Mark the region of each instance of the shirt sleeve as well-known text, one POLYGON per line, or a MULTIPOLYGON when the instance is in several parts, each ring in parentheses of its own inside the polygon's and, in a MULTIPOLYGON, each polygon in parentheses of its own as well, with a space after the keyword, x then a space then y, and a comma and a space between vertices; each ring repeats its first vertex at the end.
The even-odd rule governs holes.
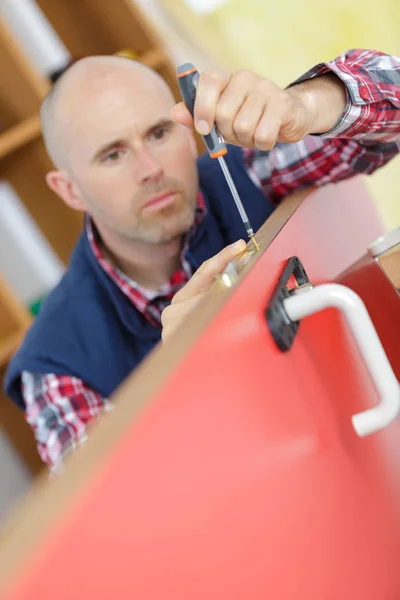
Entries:
POLYGON ((61 468, 62 462, 66 455, 80 447, 87 440, 87 426, 91 421, 99 418, 112 407, 111 403, 89 387, 80 379, 66 375, 44 374, 31 373, 24 371, 22 375, 22 393, 25 404, 25 417, 34 432, 37 443, 38 451, 42 459, 55 474, 61 468))
POLYGON ((361 50, 350 50, 331 62, 321 63, 290 85, 333 71, 345 84, 347 92, 347 103, 344 112, 331 130, 320 135, 308 136, 299 142, 291 144, 277 144, 271 151, 265 152, 252 149, 244 151, 245 161, 252 179, 275 204, 281 201, 287 194, 306 186, 319 186, 343 180, 358 174, 369 174, 384 165, 400 152, 400 59, 377 51, 361 50))

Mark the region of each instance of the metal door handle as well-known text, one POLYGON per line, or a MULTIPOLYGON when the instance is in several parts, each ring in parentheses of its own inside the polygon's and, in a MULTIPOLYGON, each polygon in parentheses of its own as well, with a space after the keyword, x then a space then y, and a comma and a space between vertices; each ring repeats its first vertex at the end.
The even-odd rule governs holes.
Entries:
POLYGON ((287 297, 281 300, 284 310, 291 322, 296 323, 303 318, 324 309, 333 307, 341 310, 345 317, 354 337, 380 397, 380 403, 375 407, 352 416, 352 422, 355 430, 359 436, 366 436, 380 430, 390 424, 400 412, 400 385, 393 371, 364 303, 358 295, 346 286, 335 284, 324 284, 314 287, 310 285, 308 289, 295 290, 287 297))

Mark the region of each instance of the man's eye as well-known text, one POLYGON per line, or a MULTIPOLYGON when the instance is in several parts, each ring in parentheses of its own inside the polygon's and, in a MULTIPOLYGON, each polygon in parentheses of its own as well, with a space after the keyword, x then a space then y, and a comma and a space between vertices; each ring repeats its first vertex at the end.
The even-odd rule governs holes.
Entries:
POLYGON ((115 150, 104 156, 103 161, 104 162, 115 162, 122 157, 123 153, 121 150, 115 150))
POLYGON ((157 140, 162 139, 168 132, 167 128, 163 127, 164 128, 159 128, 153 131, 152 133, 152 137, 157 140))

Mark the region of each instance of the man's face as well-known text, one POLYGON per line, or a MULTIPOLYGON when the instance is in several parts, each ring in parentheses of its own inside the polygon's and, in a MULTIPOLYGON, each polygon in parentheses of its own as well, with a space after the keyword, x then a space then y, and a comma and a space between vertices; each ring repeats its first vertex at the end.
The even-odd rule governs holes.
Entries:
POLYGON ((151 73, 126 70, 109 73, 102 81, 96 82, 85 96, 81 91, 74 97, 70 98, 69 113, 73 115, 69 137, 68 156, 74 181, 85 208, 98 223, 124 238, 152 243, 159 243, 169 241, 179 236, 190 228, 194 218, 198 181, 194 140, 189 131, 172 121, 169 114, 174 102, 170 92, 151 73))

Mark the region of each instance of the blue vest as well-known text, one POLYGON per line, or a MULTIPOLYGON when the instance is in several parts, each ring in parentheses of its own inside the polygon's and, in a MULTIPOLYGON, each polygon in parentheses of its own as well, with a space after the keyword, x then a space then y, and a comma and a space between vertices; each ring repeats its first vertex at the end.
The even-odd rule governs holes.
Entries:
MULTIPOLYGON (((50 373, 71 375, 80 379, 104 397, 109 397, 119 385, 154 347, 161 340, 161 327, 153 325, 143 317, 99 265, 83 231, 73 252, 68 270, 60 282, 47 298, 20 348, 10 363, 4 381, 5 392, 19 407, 24 408, 24 402, 21 393, 20 377, 23 370, 37 373, 50 373)), ((246 232, 218 163, 206 154, 198 159, 200 188, 204 196, 207 212, 190 244, 186 256, 194 271, 206 260, 216 254, 227 245, 241 238, 246 239, 246 232)), ((250 222, 256 232, 275 208, 250 178, 244 165, 242 149, 231 146, 226 158, 250 222)))

